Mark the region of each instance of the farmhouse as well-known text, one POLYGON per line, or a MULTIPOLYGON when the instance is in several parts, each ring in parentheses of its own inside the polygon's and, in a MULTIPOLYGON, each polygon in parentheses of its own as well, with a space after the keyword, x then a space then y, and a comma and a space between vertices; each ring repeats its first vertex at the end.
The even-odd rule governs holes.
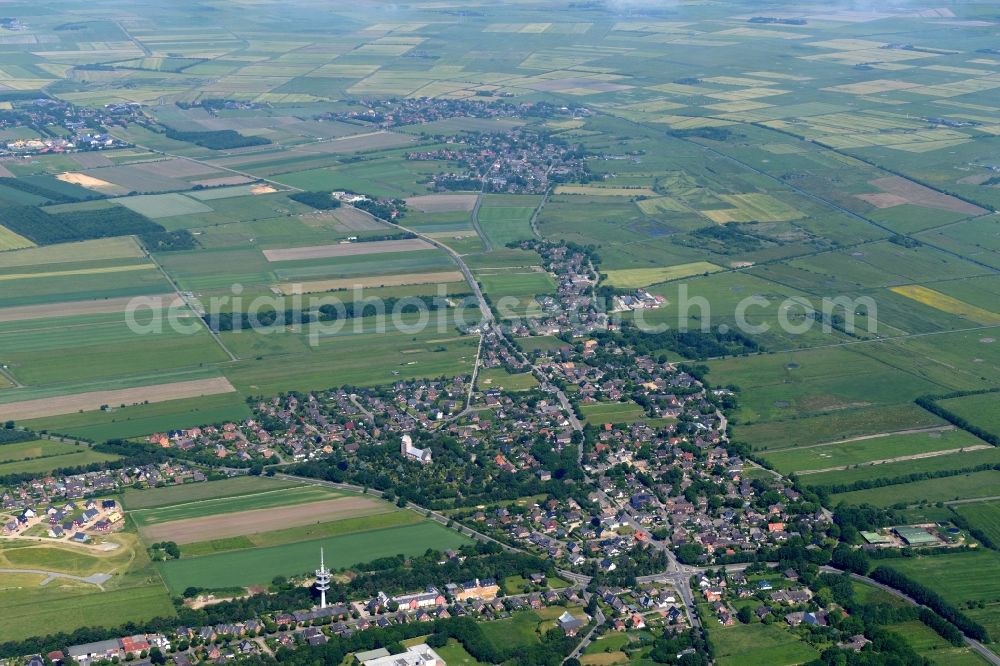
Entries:
POLYGON ((937 538, 924 529, 916 527, 900 526, 892 529, 908 546, 926 546, 935 545, 939 543, 937 538))

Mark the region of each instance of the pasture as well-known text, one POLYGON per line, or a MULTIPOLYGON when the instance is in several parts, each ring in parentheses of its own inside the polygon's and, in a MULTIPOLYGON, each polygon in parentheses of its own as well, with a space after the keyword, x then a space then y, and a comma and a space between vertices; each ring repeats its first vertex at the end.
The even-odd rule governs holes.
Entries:
POLYGON ((884 507, 915 504, 925 502, 930 503, 989 497, 997 495, 997 485, 1000 481, 1000 471, 989 470, 959 475, 880 487, 831 495, 830 501, 834 505, 844 502, 851 504, 869 504, 884 507))
POLYGON ((779 471, 785 474, 796 472, 801 474, 815 471, 842 468, 858 465, 935 456, 947 451, 990 446, 965 431, 950 428, 943 430, 905 434, 870 435, 860 439, 790 449, 770 450, 762 456, 779 471))
POLYGON ((815 649, 800 640, 788 630, 776 624, 772 625, 756 624, 723 627, 713 620, 709 628, 709 639, 714 648, 718 664, 725 666, 789 666, 806 662, 816 658, 818 654, 815 649))
POLYGON ((73 467, 118 460, 118 456, 95 451, 85 445, 46 439, 0 445, 0 476, 15 474, 46 474, 55 469, 73 467))
POLYGON ((300 482, 269 477, 242 476, 223 480, 139 490, 135 489, 126 489, 123 495, 123 501, 125 508, 131 511, 164 507, 202 501, 253 495, 265 492, 302 487, 300 482))
POLYGON ((981 550, 976 552, 962 552, 932 557, 920 557, 884 560, 880 564, 897 570, 941 595, 965 614, 986 628, 991 637, 1000 636, 1000 581, 990 574, 1000 566, 1000 555, 993 551, 981 550), (977 606, 981 601, 984 608, 967 608, 969 602, 977 606))
POLYGON ((158 432, 245 419, 251 414, 244 400, 236 393, 223 393, 147 404, 129 405, 125 407, 116 406, 104 411, 100 410, 86 411, 22 421, 23 426, 33 429, 46 429, 51 432, 97 442, 118 438, 125 439, 149 435, 158 432))

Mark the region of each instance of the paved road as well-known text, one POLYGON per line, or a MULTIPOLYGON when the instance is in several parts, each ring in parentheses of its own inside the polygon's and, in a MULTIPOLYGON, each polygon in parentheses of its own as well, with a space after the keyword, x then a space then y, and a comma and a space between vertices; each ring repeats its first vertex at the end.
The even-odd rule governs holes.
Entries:
POLYGON ((375 418, 373 414, 362 405, 359 401, 356 394, 350 394, 348 397, 350 402, 357 408, 360 410, 360 411, 368 421, 374 423, 375 418))
POLYGON ((112 578, 112 574, 102 573, 98 573, 83 577, 57 572, 33 569, 22 569, 0 568, 0 574, 22 574, 43 575, 48 577, 40 585, 47 585, 51 580, 61 578, 96 585, 100 587, 106 582, 112 578))
POLYGON ((592 641, 592 637, 594 633, 606 620, 602 611, 598 608, 594 617, 594 626, 590 629, 570 655, 565 658, 563 663, 572 658, 578 659, 585 649, 589 646, 592 641))
POLYGON ((485 253, 493 251, 493 246, 487 234, 482 230, 479 220, 479 214, 485 194, 485 181, 483 186, 478 194, 471 216, 472 225, 479 236, 483 244, 485 253))

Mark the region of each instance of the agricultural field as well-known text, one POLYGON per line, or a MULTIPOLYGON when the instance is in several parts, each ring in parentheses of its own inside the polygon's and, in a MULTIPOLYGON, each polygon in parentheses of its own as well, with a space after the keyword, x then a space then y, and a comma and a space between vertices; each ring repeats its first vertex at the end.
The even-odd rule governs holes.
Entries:
POLYGON ((830 502, 835 505, 844 502, 851 504, 859 504, 868 503, 876 506, 889 507, 895 505, 907 505, 925 502, 931 503, 983 498, 995 496, 998 482, 1000 482, 1000 472, 993 470, 958 475, 855 491, 831 495, 830 502))
POLYGON ((1000 635, 1000 588, 995 578, 989 575, 1000 563, 1000 555, 993 551, 983 550, 977 552, 963 552, 933 557, 918 557, 886 560, 882 563, 925 585, 939 594, 973 620, 983 625, 991 637, 1000 635))
POLYGON ((438 540, 450 547, 466 542, 463 537, 412 512, 375 498, 294 481, 264 477, 241 477, 228 480, 126 492, 123 502, 145 543, 172 541, 181 545, 183 559, 164 562, 157 565, 169 587, 177 593, 190 585, 201 587, 240 587, 269 582, 274 576, 300 574, 311 568, 320 546, 326 548, 328 564, 337 568, 402 552, 418 554, 438 540))
MULTIPOLYGON (((543 272, 539 255, 507 246, 534 239, 587 246, 606 292, 647 289, 667 300, 657 309, 614 314, 626 322, 694 329, 682 337, 699 344, 654 350, 673 361, 704 365, 712 386, 735 385, 737 406, 726 414, 734 440, 805 485, 819 487, 1000 464, 1000 451, 914 404, 919 396, 961 394, 938 404, 976 427, 999 436, 1000 336, 1000 191, 1000 61, 992 3, 896 3, 868 8, 810 5, 757 17, 742 3, 515 3, 462 7, 420 0, 375 15, 369 5, 214 1, 179 11, 177 3, 39 0, 12 4, 0 33, 0 142, 6 154, 0 169, 0 420, 94 442, 248 418, 247 398, 333 387, 472 375, 480 339, 465 333, 479 314, 442 308, 423 331, 360 317, 343 325, 211 331, 199 308, 222 296, 226 313, 246 310, 258 296, 290 308, 296 295, 351 299, 357 289, 386 298, 470 293, 469 273, 499 311, 501 325, 536 313, 562 280, 543 272), (126 319, 135 297, 150 298, 142 324, 173 311, 181 325, 138 334, 126 319), (726 332, 745 335, 747 355, 733 356, 707 344, 726 332), (357 193, 385 203, 336 206, 326 193, 357 193), (542 152, 532 156, 525 136, 544 135, 542 152), (517 137, 510 151, 477 142, 517 137), (549 159, 561 150, 573 154, 571 168, 549 159)), ((319 543, 338 554, 336 564, 459 543, 457 535, 371 499, 262 478, 124 494, 141 536, 183 540, 187 557, 153 567, 136 547, 136 561, 104 593, 70 580, 42 587, 36 576, 0 581, 0 600, 14 618, 0 626, 0 639, 71 627, 78 616, 111 623, 172 612, 159 573, 171 589, 224 582, 242 586, 313 568, 319 543)), ((947 507, 994 533, 998 472, 991 470, 835 494, 829 500, 892 506, 974 499, 947 507)), ((712 630, 719 664, 800 663, 818 656, 783 628, 752 625, 712 630)), ((110 459, 82 445, 41 439, 0 448, 0 473, 34 473, 110 459)), ((646 420, 637 403, 584 404, 580 413, 590 425, 646 420)), ((522 393, 538 387, 537 377, 494 368, 478 373, 479 387, 522 393)), ((964 663, 970 655, 939 644, 918 627, 900 626, 922 653, 939 662, 964 663)), ((527 613, 495 624, 493 639, 536 641, 540 618, 527 613)), ((550 336, 518 340, 528 350, 557 350, 565 342, 550 336)), ((928 558, 898 563, 924 575, 950 573, 928 558)), ((449 662, 473 663, 457 644, 447 645, 449 662)), ((985 571, 986 552, 964 559, 985 571)))
POLYGON ((117 456, 92 450, 88 445, 47 439, 0 445, 0 475, 21 474, 45 474, 55 469, 81 466, 117 460, 117 456))
POLYGON ((426 521, 418 524, 323 538, 289 544, 214 554, 190 559, 172 560, 158 566, 168 587, 178 593, 189 586, 208 587, 240 587, 267 583, 277 575, 300 575, 315 568, 320 548, 324 548, 327 554, 326 563, 333 570, 383 557, 399 554, 421 554, 429 548, 440 549, 454 548, 468 542, 466 538, 436 523, 426 521))
POLYGON ((1000 432, 1000 416, 996 409, 997 393, 986 393, 953 398, 939 401, 940 406, 988 432, 996 434, 1000 432))
POLYGON ((812 445, 790 449, 770 449, 763 457, 777 470, 785 474, 797 473, 801 475, 819 471, 827 471, 863 464, 874 464, 932 457, 951 451, 989 447, 986 443, 961 430, 948 428, 908 434, 870 435, 857 439, 834 443, 812 445))
POLYGON ((523 373, 512 374, 501 368, 483 369, 478 373, 477 380, 481 390, 488 389, 499 389, 508 392, 517 392, 529 390, 538 387, 539 383, 533 374, 527 372, 523 373))
POLYGON ((972 503, 953 505, 952 510, 969 521, 972 527, 982 531, 987 537, 995 543, 1000 543, 1000 504, 993 501, 984 501, 972 503))

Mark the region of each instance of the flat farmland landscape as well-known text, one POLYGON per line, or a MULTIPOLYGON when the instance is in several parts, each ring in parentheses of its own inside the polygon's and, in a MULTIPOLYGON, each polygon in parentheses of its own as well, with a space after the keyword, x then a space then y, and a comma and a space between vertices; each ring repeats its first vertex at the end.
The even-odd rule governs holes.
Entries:
MULTIPOLYGON (((331 599, 354 602, 491 576, 542 593, 530 575, 566 570, 575 589, 618 589, 599 603, 608 623, 579 654, 587 665, 872 663, 978 663, 954 631, 976 634, 949 610, 873 609, 878 592, 815 572, 815 566, 895 567, 989 630, 982 649, 998 652, 1000 593, 993 589, 1000 539, 1000 49, 998 2, 826 4, 595 2, 345 3, 212 0, 39 0, 8 4, 0 20, 0 509, 0 658, 14 664, 91 640, 273 618, 316 603, 307 593, 321 548, 335 575, 331 599), (714 571, 751 561, 749 589, 766 575, 781 588, 812 587, 810 602, 784 608, 714 571), (722 605, 676 597, 682 616, 665 621, 656 594, 704 572, 722 605), (120 501, 125 516, 116 526, 79 524, 88 498, 120 501), (873 535, 915 526, 943 537, 934 546, 873 545, 873 535), (525 552, 471 542, 459 526, 525 552), (856 655, 847 645, 859 634, 874 640, 856 655), (84 537, 48 537, 55 522, 84 537), (22 532, 28 509, 47 516, 22 532), (670 569, 664 547, 691 569, 670 569), (658 573, 655 591, 635 583, 658 573)), ((565 662, 591 628, 555 633, 563 601, 527 611, 507 608, 440 618, 424 633, 392 613, 347 637, 334 623, 286 654, 273 635, 243 645, 218 638, 182 650, 196 663, 225 659, 341 662, 361 649, 425 640, 456 664, 565 662)))

